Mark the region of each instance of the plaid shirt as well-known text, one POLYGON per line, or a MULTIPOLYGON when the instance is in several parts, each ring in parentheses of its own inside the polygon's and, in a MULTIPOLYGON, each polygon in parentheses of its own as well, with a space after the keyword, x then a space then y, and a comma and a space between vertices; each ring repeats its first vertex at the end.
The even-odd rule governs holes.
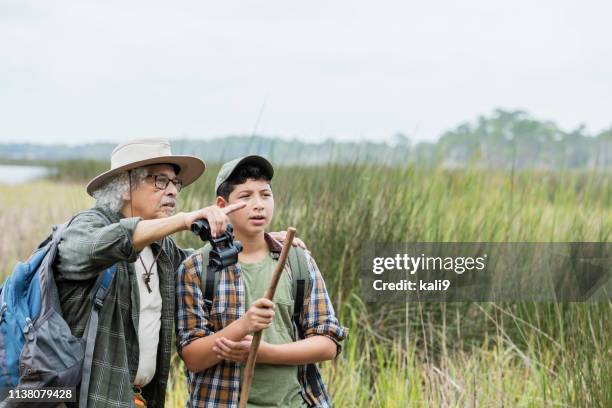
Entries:
MULTIPOLYGON (((178 351, 194 340, 211 334, 220 330, 245 314, 245 292, 238 263, 221 271, 210 315, 204 305, 201 287, 201 280, 205 266, 202 262, 202 253, 196 253, 185 260, 179 269, 176 276, 177 287, 176 326, 178 351)), ((189 398, 187 406, 200 407, 238 407, 240 391, 240 365, 230 361, 221 362, 198 373, 188 372, 189 398)), ((339 324, 328 296, 323 278, 313 259, 307 255, 311 293, 306 293, 300 321, 306 337, 317 335, 323 335, 333 340, 337 345, 339 354, 341 348, 339 343, 347 336, 347 329, 339 324)), ((318 384, 312 384, 307 381, 305 366, 298 366, 298 377, 304 395, 310 406, 321 407, 331 407, 331 401, 325 389, 320 373, 316 370, 315 380, 318 384), (317 396, 313 391, 313 387, 323 391, 317 396)), ((273 258, 278 259, 282 246, 265 234, 273 258)), ((291 271, 286 263, 285 270, 291 278, 291 271)))
MULTIPOLYGON (((140 305, 138 284, 132 263, 139 258, 132 244, 132 235, 140 218, 120 218, 120 214, 114 213, 104 208, 95 208, 94 211, 104 213, 113 223, 109 224, 98 214, 85 213, 78 215, 62 236, 55 265, 55 274, 63 315, 75 336, 81 337, 84 333, 91 309, 90 291, 100 273, 115 262, 118 268, 100 313, 96 338, 87 407, 133 407, 133 384, 138 366, 139 358, 138 326, 140 305)), ((161 325, 155 377, 142 391, 150 407, 163 407, 173 345, 173 324, 175 300, 175 289, 174 274, 179 265, 190 253, 177 247, 171 238, 167 237, 150 245, 154 253, 161 252, 157 262, 160 292, 162 299, 161 325)))

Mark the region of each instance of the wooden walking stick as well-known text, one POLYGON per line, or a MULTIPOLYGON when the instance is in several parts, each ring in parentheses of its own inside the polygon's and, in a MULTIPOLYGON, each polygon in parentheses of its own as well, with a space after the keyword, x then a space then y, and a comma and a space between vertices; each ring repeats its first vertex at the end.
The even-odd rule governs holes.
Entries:
MULTIPOLYGON (((251 345, 244 373, 244 380, 242 386, 240 395, 239 408, 246 408, 253 376, 256 358, 262 335, 262 331, 259 331, 254 334, 251 345)), ((295 228, 289 226, 282 250, 269 287, 264 296, 267 299, 272 300, 274 296, 278 283, 285 265, 289 250, 296 232, 295 228)))

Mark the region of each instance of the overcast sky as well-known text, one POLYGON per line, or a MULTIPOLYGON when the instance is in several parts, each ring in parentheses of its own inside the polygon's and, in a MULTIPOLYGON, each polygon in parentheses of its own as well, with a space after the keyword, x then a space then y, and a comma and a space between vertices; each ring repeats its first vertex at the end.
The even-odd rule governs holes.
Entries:
POLYGON ((259 134, 316 141, 326 138, 388 140, 398 131, 416 140, 435 140, 443 131, 497 108, 528 110, 537 119, 554 120, 568 131, 583 122, 593 134, 612 125, 612 1, 568 0, 357 1, 349 0, 295 2, 286 0, 228 1, 107 1, 0 0, 0 141, 64 142, 117 141, 140 136, 208 138, 230 134, 251 134, 256 128, 259 134))

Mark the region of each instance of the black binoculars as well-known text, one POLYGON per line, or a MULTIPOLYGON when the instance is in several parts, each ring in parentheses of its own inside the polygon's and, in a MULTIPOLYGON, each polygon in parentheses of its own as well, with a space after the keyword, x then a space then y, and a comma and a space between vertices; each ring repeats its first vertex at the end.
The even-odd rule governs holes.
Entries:
POLYGON ((191 225, 191 229, 193 233, 199 236, 202 241, 207 241, 211 244, 211 248, 209 256, 209 267, 216 272, 221 270, 226 267, 238 263, 238 255, 243 249, 242 245, 239 241, 234 239, 232 224, 228 224, 225 232, 220 236, 216 238, 212 237, 210 226, 207 220, 198 220, 191 225))

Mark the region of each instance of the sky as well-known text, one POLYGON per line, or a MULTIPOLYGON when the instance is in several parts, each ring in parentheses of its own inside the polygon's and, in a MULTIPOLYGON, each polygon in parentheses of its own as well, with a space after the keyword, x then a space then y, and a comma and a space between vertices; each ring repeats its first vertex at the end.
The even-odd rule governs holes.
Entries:
POLYGON ((239 2, 182 1, 0 0, 0 142, 77 143, 123 140, 142 137, 210 138, 233 134, 256 134, 313 141, 326 139, 390 141, 398 131, 417 141, 435 141, 443 132, 499 108, 527 110, 536 119, 554 121, 567 131, 584 124, 592 134, 612 126, 612 2, 587 0, 553 0, 373 1, 348 0, 295 2, 275 0, 254 0, 239 2))

